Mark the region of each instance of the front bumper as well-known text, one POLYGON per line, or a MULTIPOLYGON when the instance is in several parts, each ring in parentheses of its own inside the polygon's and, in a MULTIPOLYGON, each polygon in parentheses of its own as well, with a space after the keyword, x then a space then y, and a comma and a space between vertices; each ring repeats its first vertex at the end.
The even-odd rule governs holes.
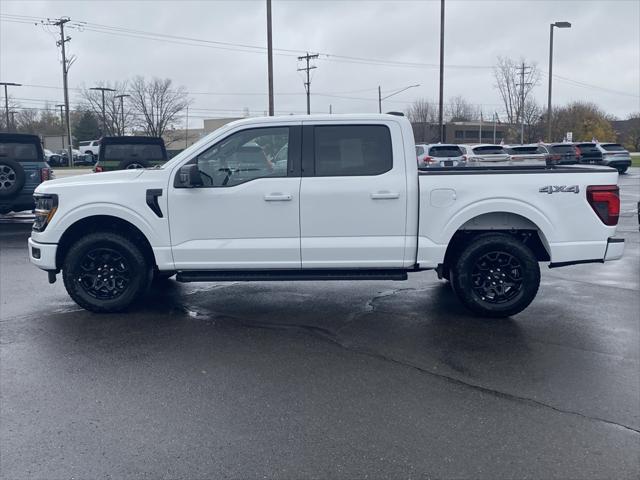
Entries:
POLYGON ((622 258, 624 251, 624 239, 615 237, 609 237, 607 243, 607 248, 605 254, 604 261, 618 260, 618 259, 622 258))
POLYGON ((28 253, 31 263, 44 270, 51 271, 57 270, 56 261, 56 256, 58 245, 56 244, 46 244, 37 242, 29 238, 28 241, 28 253))

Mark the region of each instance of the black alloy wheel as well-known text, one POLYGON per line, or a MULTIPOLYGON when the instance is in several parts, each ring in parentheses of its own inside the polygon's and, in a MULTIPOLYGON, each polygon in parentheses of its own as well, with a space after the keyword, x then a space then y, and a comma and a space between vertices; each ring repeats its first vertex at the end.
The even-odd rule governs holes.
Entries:
POLYGON ((473 267, 472 274, 472 283, 474 292, 480 297, 482 301, 493 304, 501 304, 509 301, 516 297, 521 290, 523 285, 522 270, 522 265, 519 260, 509 253, 502 251, 494 251, 486 254, 477 259, 473 267))

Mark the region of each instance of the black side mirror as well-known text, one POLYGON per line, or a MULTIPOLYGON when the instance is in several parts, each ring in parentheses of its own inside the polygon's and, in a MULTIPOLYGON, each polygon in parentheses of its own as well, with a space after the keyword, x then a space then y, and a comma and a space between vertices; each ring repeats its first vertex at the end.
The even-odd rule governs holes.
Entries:
POLYGON ((199 187, 203 186, 203 181, 199 170, 197 164, 188 164, 190 165, 185 165, 180 168, 175 178, 174 183, 174 188, 190 188, 199 187))

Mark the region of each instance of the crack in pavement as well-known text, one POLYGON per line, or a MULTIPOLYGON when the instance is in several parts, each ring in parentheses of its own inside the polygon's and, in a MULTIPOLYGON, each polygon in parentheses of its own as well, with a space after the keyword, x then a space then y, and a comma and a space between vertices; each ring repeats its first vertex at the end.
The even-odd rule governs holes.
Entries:
MULTIPOLYGON (((528 405, 549 409, 559 413, 573 415, 590 421, 602 423, 621 428, 640 435, 640 429, 595 416, 586 415, 577 411, 560 408, 544 402, 527 397, 516 395, 462 380, 445 374, 437 373, 405 360, 401 360, 381 353, 360 348, 350 345, 340 340, 339 333, 346 325, 334 332, 326 328, 310 325, 290 323, 264 323, 248 321, 240 317, 225 315, 225 317, 235 321, 244 327, 271 330, 293 330, 312 334, 350 352, 402 366, 445 381, 452 384, 472 389, 499 398, 528 405)), ((418 291, 427 289, 405 288, 400 288, 381 292, 366 302, 362 310, 354 314, 349 323, 362 316, 375 311, 375 302, 382 298, 394 295, 402 291, 418 291)))

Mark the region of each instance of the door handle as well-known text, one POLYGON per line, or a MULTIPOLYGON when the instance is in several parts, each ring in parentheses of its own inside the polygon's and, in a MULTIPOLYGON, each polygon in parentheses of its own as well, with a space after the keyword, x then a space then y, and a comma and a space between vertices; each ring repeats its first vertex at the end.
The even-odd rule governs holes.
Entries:
POLYGON ((380 192, 371 193, 370 195, 371 199, 398 199, 400 196, 400 194, 396 192, 382 191, 378 191, 380 192))
POLYGON ((291 194, 279 193, 272 193, 264 195, 264 200, 267 201, 290 201, 292 200, 292 196, 291 194))

